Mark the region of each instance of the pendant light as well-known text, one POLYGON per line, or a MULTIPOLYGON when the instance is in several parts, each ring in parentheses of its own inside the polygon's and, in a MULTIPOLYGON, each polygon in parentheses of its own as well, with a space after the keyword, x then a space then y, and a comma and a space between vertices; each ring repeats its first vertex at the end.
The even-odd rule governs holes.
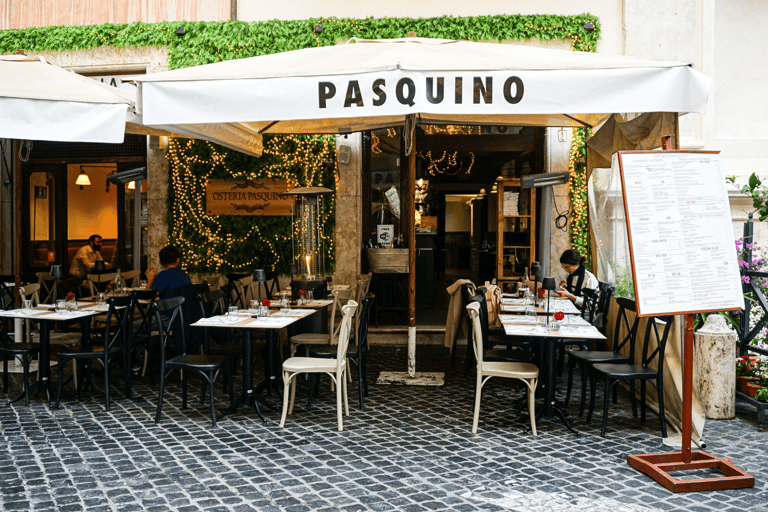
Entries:
POLYGON ((82 166, 80 166, 80 174, 77 178, 75 184, 80 186, 81 191, 85 185, 90 186, 91 182, 88 175, 84 171, 82 166))

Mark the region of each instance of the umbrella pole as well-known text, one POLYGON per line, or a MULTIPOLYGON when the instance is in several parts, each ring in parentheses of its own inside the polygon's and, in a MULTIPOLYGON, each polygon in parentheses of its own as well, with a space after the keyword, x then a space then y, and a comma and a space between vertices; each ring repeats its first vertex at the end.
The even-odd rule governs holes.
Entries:
MULTIPOLYGON (((409 281, 408 288, 409 292, 408 315, 409 320, 408 335, 408 375, 410 379, 416 377, 415 363, 416 338, 415 305, 416 282, 415 275, 416 268, 415 233, 415 174, 416 170, 415 131, 411 135, 411 143, 406 150, 410 149, 410 153, 408 153, 408 176, 406 193, 408 198, 408 217, 407 230, 409 254, 409 281)), ((406 123, 406 129, 408 129, 408 123, 406 123)))

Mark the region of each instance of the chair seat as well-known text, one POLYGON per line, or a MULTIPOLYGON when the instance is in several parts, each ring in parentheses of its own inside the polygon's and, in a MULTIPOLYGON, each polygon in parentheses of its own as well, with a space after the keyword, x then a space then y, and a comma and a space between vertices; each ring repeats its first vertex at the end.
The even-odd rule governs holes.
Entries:
POLYGON ((539 372, 538 367, 532 363, 514 362, 500 362, 484 361, 482 367, 482 375, 529 379, 536 378, 539 372))
POLYGON ((489 350, 484 350, 483 357, 484 361, 509 362, 529 362, 533 360, 535 356, 535 353, 517 349, 502 350, 496 349, 489 350))
POLYGON ((290 337, 290 343, 294 345, 303 344, 328 344, 331 340, 331 334, 315 333, 303 333, 295 335, 290 337))
MULTIPOLYGON (((59 351, 59 356, 89 355, 96 355, 103 354, 104 350, 104 346, 93 345, 85 347, 81 346, 76 346, 68 347, 64 348, 59 351)), ((110 350, 110 354, 116 353, 122 349, 118 346, 113 346, 110 350)))
POLYGON ((1 345, 0 346, 0 353, 9 354, 15 354, 34 353, 40 351, 40 344, 24 343, 6 343, 1 345))
MULTIPOLYGON (((337 354, 338 345, 324 344, 326 345, 313 345, 310 351, 310 357, 320 357, 329 358, 327 357, 335 358, 337 354)), ((351 353, 356 356, 357 353, 357 347, 351 341, 347 351, 347 355, 351 353)))
POLYGON ((601 363, 593 365, 593 369, 599 376, 611 378, 619 378, 623 380, 636 379, 655 379, 659 375, 657 371, 646 366, 639 365, 611 364, 601 363))
MULTIPOLYGON (((296 357, 292 357, 283 362, 283 370, 294 373, 309 373, 335 371, 337 367, 337 360, 334 358, 328 358, 296 357)), ((343 368, 346 363, 346 359, 341 363, 343 368)))
POLYGON ((174 357, 166 361, 166 368, 171 368, 175 369, 184 368, 193 368, 201 370, 213 370, 230 363, 230 356, 222 355, 212 355, 186 354, 174 357))
POLYGON ((567 350, 566 352, 569 356, 581 361, 594 364, 601 363, 615 363, 628 362, 629 358, 628 356, 611 351, 594 351, 572 350, 567 350))

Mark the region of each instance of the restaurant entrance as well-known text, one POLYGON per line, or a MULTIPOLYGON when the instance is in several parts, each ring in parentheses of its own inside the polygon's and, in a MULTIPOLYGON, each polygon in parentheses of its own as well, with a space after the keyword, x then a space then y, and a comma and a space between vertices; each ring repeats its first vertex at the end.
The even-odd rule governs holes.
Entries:
MULTIPOLYGON (((497 201, 495 184, 498 177, 513 178, 544 172, 544 127, 504 127, 504 126, 417 126, 415 146, 417 148, 415 190, 407 192, 407 161, 404 152, 400 128, 373 131, 363 140, 363 245, 378 244, 377 229, 381 225, 392 226, 396 247, 407 231, 408 194, 414 194, 416 203, 416 320, 418 325, 445 325, 448 297, 444 289, 456 279, 469 279, 479 285, 496 277, 497 201)), ((378 293, 375 308, 384 304, 388 311, 387 323, 404 324, 405 314, 392 314, 401 312, 407 307, 407 274, 376 274, 375 269, 371 268, 365 253, 362 258, 363 273, 374 269, 373 292, 378 293)))

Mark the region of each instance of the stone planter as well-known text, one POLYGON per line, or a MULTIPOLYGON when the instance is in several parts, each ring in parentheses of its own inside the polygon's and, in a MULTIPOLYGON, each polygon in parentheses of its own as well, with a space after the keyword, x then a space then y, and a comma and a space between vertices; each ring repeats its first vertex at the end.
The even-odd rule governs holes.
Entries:
POLYGON ((729 328, 721 315, 709 315, 705 323, 695 334, 695 373, 698 379, 698 389, 705 414, 707 419, 731 419, 735 417, 736 380, 734 361, 736 357, 736 333, 729 328))

